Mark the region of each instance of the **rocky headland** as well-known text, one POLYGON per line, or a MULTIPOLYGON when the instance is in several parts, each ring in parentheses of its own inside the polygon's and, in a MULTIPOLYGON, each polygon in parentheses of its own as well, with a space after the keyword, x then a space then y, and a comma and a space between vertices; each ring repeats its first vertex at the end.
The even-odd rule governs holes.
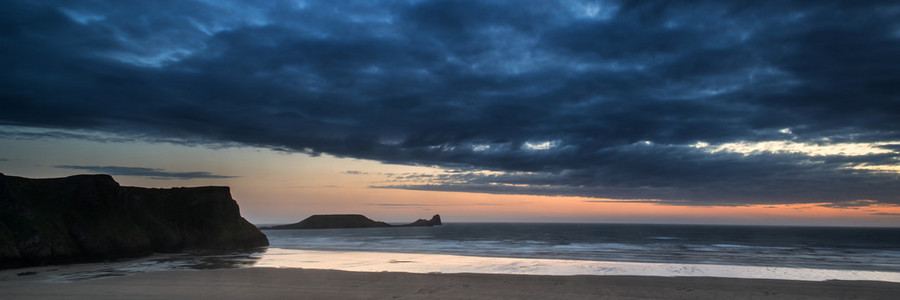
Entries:
POLYGON ((383 222, 372 220, 362 215, 356 214, 338 214, 334 215, 313 215, 297 223, 260 228, 263 229, 324 229, 347 228, 363 228, 386 227, 421 227, 442 225, 440 215, 434 215, 430 220, 420 219, 410 224, 398 225, 393 225, 383 222))
POLYGON ((110 175, 80 175, 62 178, 44 179, 31 179, 0 174, 0 268, 9 268, 48 264, 98 261, 117 258, 145 256, 157 252, 176 252, 186 250, 227 250, 253 248, 269 245, 266 236, 253 225, 240 216, 238 204, 231 197, 229 187, 206 187, 161 189, 120 186, 110 175))

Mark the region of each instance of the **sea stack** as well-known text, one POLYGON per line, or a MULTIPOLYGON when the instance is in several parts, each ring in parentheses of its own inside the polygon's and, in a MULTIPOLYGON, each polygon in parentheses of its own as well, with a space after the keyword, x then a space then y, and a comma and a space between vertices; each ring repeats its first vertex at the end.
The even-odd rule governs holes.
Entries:
POLYGON ((43 179, 31 179, 0 174, 0 268, 8 268, 47 264, 97 261, 116 258, 145 256, 157 252, 176 252, 184 250, 227 250, 259 247, 268 245, 268 239, 257 228, 241 217, 237 203, 231 197, 229 187, 207 187, 162 189, 133 187, 121 187, 110 175, 80 175, 63 178, 43 179))

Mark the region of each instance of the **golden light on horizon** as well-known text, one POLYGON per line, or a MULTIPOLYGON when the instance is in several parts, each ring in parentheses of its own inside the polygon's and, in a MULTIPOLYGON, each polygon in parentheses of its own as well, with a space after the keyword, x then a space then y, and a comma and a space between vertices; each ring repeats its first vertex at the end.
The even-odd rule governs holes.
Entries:
MULTIPOLYGON (((424 175, 447 175, 449 170, 424 166, 393 165, 367 160, 289 153, 254 147, 236 147, 213 149, 165 143, 115 143, 70 139, 50 140, 18 140, 4 150, 3 172, 8 175, 41 178, 73 175, 81 172, 57 168, 53 166, 71 164, 70 157, 76 157, 85 165, 121 165, 162 168, 173 171, 205 170, 215 174, 232 175, 228 178, 206 178, 185 180, 113 175, 121 185, 160 187, 228 185, 247 219, 257 223, 275 223, 296 221, 312 214, 333 213, 362 213, 379 220, 404 222, 440 213, 449 222, 528 222, 673 223, 827 225, 900 226, 900 206, 872 203, 860 203, 856 206, 827 207, 825 203, 733 206, 697 206, 673 205, 651 200, 622 200, 595 198, 407 190, 387 187, 399 183, 417 183, 403 178, 424 175), (66 156, 60 156, 54 149, 67 148, 66 156)), ((478 175, 491 176, 503 173, 488 171, 472 171, 478 175)))
POLYGON ((835 207, 825 203, 728 206, 672 205, 654 201, 604 199, 577 197, 567 197, 424 191, 374 188, 303 188, 292 201, 279 201, 267 202, 261 214, 280 216, 277 221, 288 221, 301 219, 313 214, 334 213, 361 213, 376 219, 397 222, 408 221, 436 214, 444 216, 445 222, 567 222, 590 223, 670 223, 693 224, 825 225, 894 226, 900 221, 900 206, 868 203, 864 206, 835 207), (330 199, 326 204, 318 199, 330 199))

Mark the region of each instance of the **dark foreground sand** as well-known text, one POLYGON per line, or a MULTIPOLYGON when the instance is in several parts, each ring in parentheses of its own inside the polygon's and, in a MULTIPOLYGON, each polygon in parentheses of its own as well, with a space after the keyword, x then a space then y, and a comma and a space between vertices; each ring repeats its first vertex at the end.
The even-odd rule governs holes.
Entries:
POLYGON ((197 271, 165 271, 72 282, 47 282, 25 276, 7 277, 0 282, 0 298, 5 299, 337 299, 896 299, 900 293, 900 283, 849 281, 831 281, 821 282, 695 277, 588 276, 554 276, 463 274, 419 274, 386 272, 376 273, 299 269, 246 268, 197 271))

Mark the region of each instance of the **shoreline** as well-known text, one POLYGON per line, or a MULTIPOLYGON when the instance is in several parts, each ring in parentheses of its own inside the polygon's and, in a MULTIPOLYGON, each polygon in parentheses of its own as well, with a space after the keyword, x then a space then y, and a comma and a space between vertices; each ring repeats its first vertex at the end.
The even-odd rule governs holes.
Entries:
POLYGON ((289 268, 251 267, 232 269, 161 271, 70 282, 47 282, 35 277, 0 281, 0 287, 5 299, 62 299, 66 298, 113 299, 134 298, 143 299, 189 298, 246 299, 278 299, 282 298, 375 299, 416 298, 425 299, 516 299, 523 298, 594 299, 598 298, 619 299, 748 299, 755 298, 778 299, 842 299, 851 298, 876 299, 893 299, 900 291, 900 283, 865 281, 807 281, 705 277, 613 276, 575 275, 570 276, 454 273, 429 274, 398 272, 366 272, 289 268))
POLYGON ((900 272, 822 269, 787 267, 670 263, 626 262, 530 258, 487 257, 439 254, 351 251, 322 251, 269 248, 253 266, 257 267, 300 268, 371 272, 453 273, 505 274, 518 275, 566 275, 631 276, 696 277, 819 281, 834 280, 878 281, 900 283, 900 272))
POLYGON ((696 277, 736 279, 786 280, 820 282, 831 280, 900 283, 900 272, 826 269, 786 267, 705 264, 629 262, 556 259, 495 257, 389 252, 300 250, 276 248, 266 248, 247 251, 213 254, 195 253, 168 253, 139 258, 104 262, 61 265, 0 270, 0 281, 26 281, 75 282, 108 277, 133 276, 137 274, 185 270, 205 270, 247 268, 306 269, 360 272, 389 272, 427 274, 477 274, 559 276, 639 276, 662 277, 696 277))

